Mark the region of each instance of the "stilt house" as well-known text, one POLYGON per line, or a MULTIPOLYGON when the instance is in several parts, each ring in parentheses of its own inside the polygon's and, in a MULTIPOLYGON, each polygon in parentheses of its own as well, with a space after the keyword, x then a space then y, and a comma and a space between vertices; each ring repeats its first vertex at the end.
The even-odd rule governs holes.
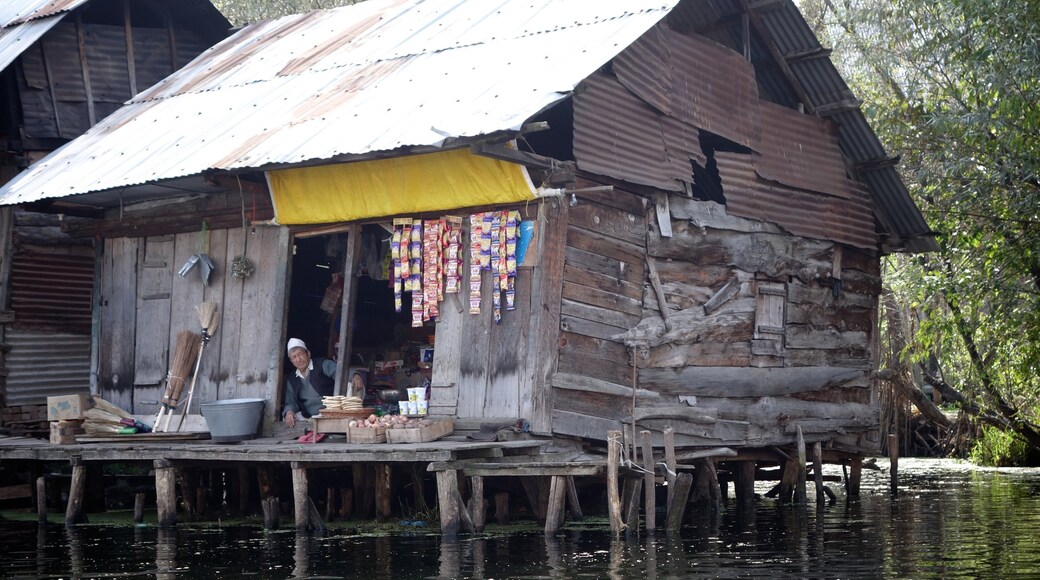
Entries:
MULTIPOLYGON (((0 155, 0 183, 4 183, 52 151, 86 131, 140 91, 156 83, 226 36, 230 23, 206 0, 161 0, 141 2, 126 0, 4 0, 0 9, 0 137, 5 145, 0 155)), ((75 207, 66 211, 51 203, 39 213, 34 203, 0 209, 0 237, 5 247, 0 264, 0 361, 1 425, 15 431, 47 430, 44 404, 48 395, 87 392, 91 367, 92 295, 95 271, 95 250, 91 237, 72 238, 59 226, 77 221, 75 207)))
POLYGON ((154 411, 176 333, 197 327, 192 307, 204 300, 219 303, 222 320, 203 361, 196 402, 256 395, 268 399, 268 425, 278 417, 287 336, 305 337, 314 355, 339 358, 338 388, 362 370, 370 390, 430 383, 430 413, 477 421, 526 419, 537 434, 597 439, 632 422, 656 436, 672 425, 678 447, 731 446, 743 449, 792 443, 798 431, 830 448, 860 454, 876 447, 880 412, 871 374, 877 360, 877 309, 882 255, 935 249, 927 226, 848 88, 791 0, 580 1, 371 0, 352 6, 257 23, 241 30, 27 171, 1 191, 0 203, 103 216, 65 228, 70 235, 97 239, 100 260, 94 315, 92 391, 139 414, 154 411), (429 229, 447 215, 463 235, 455 250, 461 276, 424 301, 413 291, 394 296, 392 245, 404 218, 429 229), (516 269, 480 267, 482 236, 508 262, 502 219, 533 235, 516 269), (216 264, 208 283, 178 269, 203 252, 216 264), (256 269, 248 277, 232 266, 241 255, 256 269))

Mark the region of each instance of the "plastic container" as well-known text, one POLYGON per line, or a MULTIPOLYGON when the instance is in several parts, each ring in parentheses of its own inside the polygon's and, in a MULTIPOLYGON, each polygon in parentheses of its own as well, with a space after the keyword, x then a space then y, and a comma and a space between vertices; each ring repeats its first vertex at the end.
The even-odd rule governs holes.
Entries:
POLYGON ((238 442, 256 438, 260 427, 266 400, 257 398, 245 398, 214 401, 200 404, 200 410, 206 421, 212 440, 218 442, 238 442))

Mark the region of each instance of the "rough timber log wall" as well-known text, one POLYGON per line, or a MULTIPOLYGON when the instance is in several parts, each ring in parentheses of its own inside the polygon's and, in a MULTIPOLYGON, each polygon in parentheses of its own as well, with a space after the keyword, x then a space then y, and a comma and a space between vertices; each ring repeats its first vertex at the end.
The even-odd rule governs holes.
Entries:
POLYGON ((587 79, 574 98, 574 150, 578 168, 617 188, 594 199, 579 197, 571 209, 566 251, 559 364, 553 380, 553 432, 596 438, 635 419, 640 428, 650 429, 659 445, 664 427, 673 426, 678 446, 762 446, 792 443, 799 426, 808 441, 825 440, 852 451, 875 448, 879 414, 870 382, 880 279, 872 206, 866 190, 847 176, 834 124, 759 99, 753 65, 725 47, 659 26, 637 41, 606 69, 587 79))

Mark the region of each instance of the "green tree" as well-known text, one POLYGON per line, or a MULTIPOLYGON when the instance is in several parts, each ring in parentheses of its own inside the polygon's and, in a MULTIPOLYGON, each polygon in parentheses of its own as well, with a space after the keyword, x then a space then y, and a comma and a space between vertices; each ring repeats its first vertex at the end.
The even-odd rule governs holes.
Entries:
POLYGON ((214 0, 214 4, 228 19, 233 25, 238 26, 296 13, 303 13, 320 9, 327 9, 359 2, 362 0, 214 0))
POLYGON ((836 61, 889 151, 902 155, 901 173, 930 225, 938 232, 939 253, 920 256, 891 256, 887 262, 887 280, 900 301, 917 313, 920 322, 909 355, 919 362, 937 356, 942 373, 933 382, 944 388, 952 386, 965 395, 965 407, 988 422, 1019 434, 1034 447, 1040 448, 1040 217, 1040 23, 1040 2, 1033 0, 801 0, 808 23, 835 49, 836 61))

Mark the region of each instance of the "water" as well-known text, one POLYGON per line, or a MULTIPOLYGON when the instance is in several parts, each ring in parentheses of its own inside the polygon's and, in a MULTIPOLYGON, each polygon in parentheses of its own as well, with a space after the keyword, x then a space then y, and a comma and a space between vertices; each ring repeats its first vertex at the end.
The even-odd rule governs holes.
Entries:
POLYGON ((478 538, 463 536, 458 543, 442 543, 438 534, 420 528, 415 533, 376 536, 341 530, 323 538, 297 534, 292 531, 266 532, 255 527, 181 526, 173 531, 146 527, 82 526, 69 530, 59 524, 39 527, 34 523, 4 522, 0 525, 0 577, 15 578, 373 578, 1016 578, 1040 577, 1040 546, 1034 541, 1040 531, 1040 469, 983 470, 952 461, 903 459, 900 463, 901 487, 895 499, 889 494, 887 471, 865 471, 860 501, 839 500, 818 510, 810 500, 809 510, 799 510, 764 499, 744 514, 732 507, 718 517, 700 517, 676 539, 660 533, 613 540, 601 523, 568 526, 559 536, 547 539, 539 532, 493 533, 478 538))

